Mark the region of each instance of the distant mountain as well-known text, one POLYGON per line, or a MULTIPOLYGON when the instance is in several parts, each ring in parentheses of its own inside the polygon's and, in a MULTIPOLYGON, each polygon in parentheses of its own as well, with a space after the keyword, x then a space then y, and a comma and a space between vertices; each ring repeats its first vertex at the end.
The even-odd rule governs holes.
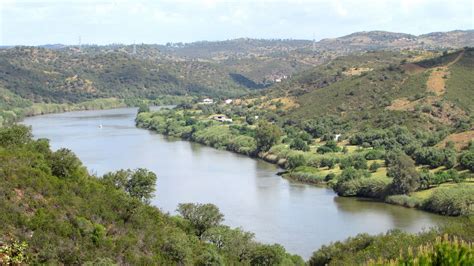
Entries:
POLYGON ((68 49, 49 49, 33 47, 18 47, 16 48, 0 50, 0 86, 23 98, 36 102, 78 102, 96 98, 112 97, 127 98, 155 98, 161 95, 181 95, 236 96, 248 93, 251 88, 247 88, 244 84, 237 82, 226 72, 213 63, 193 61, 180 61, 160 59, 153 60, 140 58, 126 53, 115 52, 95 54, 94 53, 72 52, 68 49))
POLYGON ((468 46, 474 46, 474 30, 462 31, 459 30, 455 31, 431 33, 417 36, 408 34, 380 31, 358 32, 338 38, 328 39, 324 39, 316 43, 317 50, 338 50, 344 53, 348 53, 356 51, 379 50, 385 50, 390 49, 394 50, 407 49, 434 49, 457 48, 468 46))

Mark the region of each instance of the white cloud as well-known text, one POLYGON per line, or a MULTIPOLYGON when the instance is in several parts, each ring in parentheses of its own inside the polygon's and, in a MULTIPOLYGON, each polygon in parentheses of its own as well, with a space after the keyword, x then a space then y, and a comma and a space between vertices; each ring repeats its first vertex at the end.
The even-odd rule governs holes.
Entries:
POLYGON ((362 0, 358 1, 338 0, 158 0, 0 0, 1 44, 37 44, 49 42, 76 43, 78 32, 94 43, 143 41, 164 43, 170 41, 215 40, 242 37, 281 38, 301 38, 312 39, 313 32, 317 38, 335 37, 361 30, 386 30, 418 34, 433 31, 473 28, 473 0, 450 1, 446 0, 362 0))

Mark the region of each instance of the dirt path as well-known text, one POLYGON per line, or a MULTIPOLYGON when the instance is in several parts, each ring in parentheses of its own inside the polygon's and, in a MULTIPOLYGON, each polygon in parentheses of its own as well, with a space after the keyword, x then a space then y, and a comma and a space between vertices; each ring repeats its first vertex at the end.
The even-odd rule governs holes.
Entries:
POLYGON ((449 74, 448 67, 444 66, 443 67, 439 67, 432 71, 427 81, 427 91, 435 93, 436 96, 440 96, 444 94, 446 90, 445 84, 445 80, 446 78, 449 74))
POLYGON ((463 57, 464 53, 464 51, 462 51, 454 60, 444 66, 435 68, 431 73, 428 79, 427 84, 427 90, 430 92, 434 92, 436 96, 440 96, 444 94, 446 92, 446 88, 445 79, 448 77, 449 73, 449 67, 457 62, 463 57))
MULTIPOLYGON (((446 85, 445 81, 449 74, 449 67, 457 62, 465 55, 463 50, 455 59, 444 66, 433 68, 428 79, 426 84, 428 92, 433 92, 437 96, 443 95, 446 91, 446 85)), ((420 100, 410 101, 406 98, 400 98, 393 101, 391 105, 385 109, 391 110, 406 111, 413 110, 415 106, 421 102, 420 100)), ((405 70, 412 74, 419 73, 425 71, 425 69, 415 64, 406 64, 404 67, 405 70)), ((435 101, 438 97, 428 97, 422 102, 430 103, 435 101)))

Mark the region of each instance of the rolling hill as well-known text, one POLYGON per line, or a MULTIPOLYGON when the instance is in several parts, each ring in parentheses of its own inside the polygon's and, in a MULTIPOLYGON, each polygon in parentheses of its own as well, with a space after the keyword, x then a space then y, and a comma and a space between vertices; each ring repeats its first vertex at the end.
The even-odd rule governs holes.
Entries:
POLYGON ((320 66, 302 73, 273 89, 274 95, 297 98, 298 107, 290 111, 289 117, 301 119, 310 118, 327 115, 336 115, 354 121, 358 121, 359 126, 365 126, 369 125, 379 127, 393 123, 404 124, 413 127, 422 125, 429 127, 436 125, 452 125, 459 126, 462 122, 469 121, 474 104, 472 96, 474 69, 472 64, 474 57, 474 51, 471 47, 450 53, 444 53, 424 60, 416 61, 421 55, 409 53, 381 52, 369 52, 355 56, 342 57, 328 64, 320 66))

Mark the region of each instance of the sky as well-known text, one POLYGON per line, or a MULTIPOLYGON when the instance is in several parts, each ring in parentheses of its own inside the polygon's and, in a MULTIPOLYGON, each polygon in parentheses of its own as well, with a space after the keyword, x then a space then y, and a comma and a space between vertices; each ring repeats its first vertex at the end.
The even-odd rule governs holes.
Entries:
POLYGON ((339 0, 145 0, 0 0, 0 45, 74 44, 147 43, 187 42, 207 40, 212 41, 246 37, 250 38, 313 39, 333 38, 359 31, 381 30, 417 34, 442 31, 474 29, 474 0, 361 0, 355 1, 339 0))

